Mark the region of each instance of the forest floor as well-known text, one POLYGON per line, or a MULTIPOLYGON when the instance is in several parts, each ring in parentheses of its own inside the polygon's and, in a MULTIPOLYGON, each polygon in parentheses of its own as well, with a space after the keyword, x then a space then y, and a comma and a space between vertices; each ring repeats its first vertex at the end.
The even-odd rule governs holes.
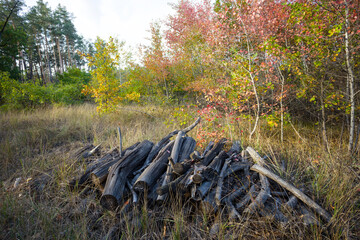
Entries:
MULTIPOLYGON (((346 135, 340 140, 340 129, 330 128, 329 132, 330 154, 324 150, 319 137, 319 131, 312 127, 296 124, 285 128, 284 142, 281 144, 278 129, 267 130, 264 124, 250 142, 247 138, 241 139, 243 147, 250 146, 263 154, 268 154, 286 161, 288 172, 292 177, 294 184, 305 188, 312 198, 333 216, 329 224, 319 219, 320 225, 305 225, 300 219, 292 218, 286 227, 266 217, 256 216, 231 221, 222 216, 222 210, 212 216, 202 212, 187 213, 178 200, 150 210, 145 204, 129 214, 139 216, 135 222, 130 216, 122 216, 123 220, 119 224, 119 216, 101 207, 96 192, 89 194, 79 191, 71 191, 66 184, 86 166, 81 162, 75 162, 71 157, 79 149, 90 143, 96 145, 101 143, 103 152, 119 145, 116 127, 120 126, 123 134, 123 146, 127 147, 138 141, 149 140, 155 142, 175 129, 179 129, 180 122, 168 120, 172 110, 153 106, 126 106, 115 113, 99 116, 96 112, 94 105, 85 104, 71 107, 53 107, 29 111, 0 113, 0 239, 179 239, 270 239, 360 239, 360 166, 359 155, 349 157, 346 153, 346 135), (27 183, 44 173, 49 173, 50 179, 40 193, 35 194, 30 191, 27 183), (219 222, 218 229, 215 233, 211 231, 214 222, 219 222), (19 185, 15 184, 17 178, 19 185)), ((243 126, 241 119, 231 134, 235 141, 243 126)), ((195 128, 189 135, 195 138, 197 133, 195 128)))

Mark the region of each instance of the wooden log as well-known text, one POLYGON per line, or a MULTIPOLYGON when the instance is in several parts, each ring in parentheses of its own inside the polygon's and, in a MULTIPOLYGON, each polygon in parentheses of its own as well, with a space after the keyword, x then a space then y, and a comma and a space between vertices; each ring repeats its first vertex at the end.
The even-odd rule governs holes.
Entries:
POLYGON ((310 207, 312 208, 319 214, 328 222, 331 220, 331 215, 326 211, 319 205, 311 199, 298 189, 291 184, 284 180, 279 176, 275 174, 263 167, 259 165, 253 165, 250 170, 255 171, 268 177, 276 182, 294 195, 310 207))
POLYGON ((240 145, 240 141, 236 140, 238 141, 234 141, 232 146, 228 152, 226 153, 230 156, 235 153, 235 154, 239 154, 242 150, 241 146, 240 145))
POLYGON ((132 186, 128 180, 126 182, 127 187, 128 187, 132 194, 132 200, 133 204, 136 204, 138 202, 138 198, 137 194, 134 190, 132 186))
POLYGON ((185 174, 185 177, 178 183, 178 187, 181 192, 185 193, 190 185, 192 184, 193 180, 192 178, 194 170, 192 169, 194 168, 190 168, 185 174))
POLYGON ((96 168, 90 173, 90 177, 95 186, 100 190, 103 191, 103 184, 106 180, 109 172, 110 167, 120 160, 120 156, 118 156, 118 157, 112 160, 107 162, 100 166, 96 168))
POLYGON ((261 174, 258 175, 260 175, 261 189, 259 193, 255 199, 244 211, 244 213, 253 213, 259 209, 259 208, 263 207, 266 201, 270 196, 270 185, 268 180, 267 177, 261 174))
POLYGON ((145 140, 134 149, 123 157, 114 165, 112 167, 109 173, 104 190, 100 200, 100 204, 105 208, 111 210, 115 210, 122 198, 124 190, 128 175, 132 173, 135 168, 143 163, 151 150, 153 143, 149 141, 145 140))
POLYGON ((215 201, 218 206, 222 205, 221 204, 222 193, 222 189, 223 183, 224 175, 231 160, 229 159, 227 159, 224 164, 222 168, 221 172, 219 176, 216 188, 215 201))
POLYGON ((98 145, 90 150, 89 151, 85 151, 82 155, 82 158, 87 158, 93 155, 97 152, 98 152, 101 145, 100 143, 99 145, 98 145))
POLYGON ((178 188, 179 187, 177 187, 179 183, 185 176, 186 175, 183 175, 181 176, 167 184, 160 187, 158 187, 156 191, 158 195, 162 195, 166 194, 170 192, 175 193, 178 188))
MULTIPOLYGON (((184 141, 185 132, 181 131, 179 131, 174 143, 174 147, 173 147, 171 152, 171 156, 170 156, 174 163, 177 163, 178 161, 179 155, 183 141, 184 141)), ((166 173, 162 186, 164 186, 170 182, 171 182, 172 178, 172 172, 173 172, 170 162, 167 167, 166 173)), ((159 195, 157 200, 159 201, 163 201, 165 198, 166 197, 165 194, 163 195, 159 195)))
POLYGON ((184 137, 184 139, 180 150, 179 155, 177 162, 182 162, 186 159, 188 159, 190 158, 190 154, 193 153, 196 145, 196 141, 193 138, 189 137, 184 137))
POLYGON ((146 167, 150 165, 154 158, 157 158, 157 156, 162 149, 170 142, 170 138, 177 134, 178 134, 179 130, 175 130, 162 139, 153 146, 152 149, 146 159, 143 166, 138 170, 135 173, 135 175, 142 172, 146 167))
POLYGON ((266 164, 265 160, 252 148, 251 147, 247 147, 246 151, 247 151, 254 161, 255 163, 261 166, 265 166, 266 164))
POLYGON ((200 157, 201 157, 202 160, 208 152, 212 149, 214 145, 214 141, 210 141, 204 151, 200 157))
POLYGON ((252 185, 249 190, 249 191, 240 201, 236 203, 235 208, 238 209, 242 208, 243 207, 249 203, 254 197, 253 197, 255 193, 256 187, 256 185, 252 185))
POLYGON ((140 193, 141 191, 142 193, 147 189, 149 189, 153 187, 153 186, 161 175, 163 175, 166 170, 168 161, 168 159, 170 156, 171 149, 173 148, 174 142, 175 141, 171 141, 161 150, 155 160, 151 162, 151 163, 141 174, 133 185, 135 190, 140 193))
POLYGON ((90 182, 90 175, 93 170, 102 165, 112 160, 114 156, 118 155, 118 150, 114 149, 102 157, 91 163, 86 167, 86 171, 79 177, 76 177, 69 182, 69 185, 70 189, 74 189, 77 186, 83 186, 90 182))
POLYGON ((240 196, 247 190, 250 185, 250 183, 249 181, 245 181, 241 187, 230 194, 225 198, 223 200, 227 205, 231 203, 231 205, 233 201, 240 196))
POLYGON ((188 160, 182 161, 184 162, 175 163, 174 167, 173 168, 175 169, 173 169, 176 174, 181 175, 188 171, 188 169, 190 169, 192 165, 192 160, 186 159, 188 160))
POLYGON ((215 181, 206 181, 199 185, 200 186, 192 185, 195 186, 195 189, 192 190, 194 191, 191 198, 191 199, 195 201, 201 201, 211 189, 215 184, 215 181))
POLYGON ((217 178, 224 163, 224 162, 229 156, 223 149, 213 160, 204 170, 202 174, 203 175, 205 179, 210 180, 217 178))
MULTIPOLYGON (((224 178, 228 177, 230 175, 239 171, 244 170, 244 172, 247 173, 250 168, 250 164, 249 163, 237 162, 232 162, 229 166, 226 172, 225 173, 224 178)), ((245 174, 246 177, 247 174, 245 174)))
POLYGON ((203 176, 203 172, 206 167, 206 166, 200 164, 196 164, 194 167, 194 172, 192 178, 192 179, 195 184, 198 184, 202 183, 202 182, 204 178, 203 176))
POLYGON ((209 165, 212 160, 219 154, 225 144, 227 140, 228 139, 222 138, 219 142, 215 144, 211 150, 205 155, 203 160, 202 163, 205 166, 209 165))

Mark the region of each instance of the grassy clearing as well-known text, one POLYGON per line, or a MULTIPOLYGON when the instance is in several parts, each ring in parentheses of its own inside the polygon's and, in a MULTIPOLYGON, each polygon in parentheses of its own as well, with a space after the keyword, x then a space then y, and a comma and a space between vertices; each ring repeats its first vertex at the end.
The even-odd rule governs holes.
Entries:
MULTIPOLYGON (((285 227, 269 219, 260 216, 246 217, 233 223, 220 214, 215 215, 204 211, 197 211, 197 207, 188 202, 178 203, 183 199, 176 197, 166 206, 150 209, 145 203, 124 217, 101 209, 96 192, 87 195, 83 192, 72 192, 66 187, 66 183, 79 172, 82 162, 75 162, 70 156, 78 149, 88 143, 101 144, 103 149, 109 149, 118 145, 118 138, 115 130, 118 125, 122 128, 124 147, 141 140, 148 139, 155 142, 174 129, 179 128, 180 122, 173 122, 168 126, 164 124, 171 115, 171 110, 150 106, 145 107, 129 106, 120 109, 117 113, 99 116, 92 105, 69 107, 57 107, 26 112, 10 112, 0 115, 0 178, 2 182, 0 197, 0 239, 97 239, 111 237, 126 239, 208 239, 212 224, 217 221, 219 229, 213 237, 221 239, 359 239, 360 219, 360 164, 357 156, 351 157, 346 155, 345 147, 339 146, 337 128, 330 132, 331 154, 325 152, 315 131, 307 126, 295 125, 303 140, 296 134, 290 126, 285 129, 285 142, 281 144, 278 130, 271 130, 263 126, 250 143, 246 138, 242 139, 244 146, 251 146, 263 154, 268 154, 274 163, 280 165, 283 160, 287 163, 287 172, 282 176, 298 186, 304 185, 306 193, 334 215, 330 224, 319 227, 304 226, 299 219, 290 219, 290 224, 285 227), (25 181, 34 179, 41 173, 47 173, 52 176, 41 195, 30 193, 25 181), (23 178, 19 187, 14 190, 6 187, 13 184, 17 177, 23 178)), ((225 133, 228 138, 240 136, 240 129, 246 129, 246 125, 240 123, 228 128, 232 131, 225 133)), ((196 129, 189 135, 196 136, 196 129)))

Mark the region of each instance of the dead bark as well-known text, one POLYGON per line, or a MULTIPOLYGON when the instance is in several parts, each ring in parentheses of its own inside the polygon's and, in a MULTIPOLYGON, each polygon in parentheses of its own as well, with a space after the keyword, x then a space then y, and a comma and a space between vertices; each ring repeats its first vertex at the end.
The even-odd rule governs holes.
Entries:
POLYGON ((192 191, 194 191, 192 195, 191 199, 195 201, 201 201, 215 184, 215 181, 204 181, 200 186, 194 185, 192 186, 196 188, 192 191))
POLYGON ((160 151, 158 155, 155 159, 142 173, 138 178, 134 184, 134 188, 138 193, 142 192, 142 193, 146 190, 152 188, 153 186, 161 175, 165 172, 167 166, 168 158, 170 157, 170 153, 173 147, 175 141, 171 141, 160 151))
POLYGON ((315 202, 291 184, 287 182, 277 175, 268 170, 261 166, 257 165, 253 165, 250 170, 258 172, 261 174, 266 176, 273 180, 283 187, 289 191, 306 204, 310 207, 312 208, 318 213, 328 222, 331 220, 331 215, 315 202))
POLYGON ((219 176, 216 189, 215 201, 218 206, 220 206, 221 202, 222 190, 224 175, 231 160, 229 159, 227 160, 226 160, 219 176))
POLYGON ((143 163, 151 150, 153 143, 149 141, 145 140, 140 144, 133 150, 124 156, 120 161, 113 165, 109 173, 104 190, 104 191, 100 200, 100 204, 106 209, 115 210, 118 205, 121 201, 123 194, 128 175, 132 173, 135 168, 143 163))
POLYGON ((204 158, 207 153, 212 149, 214 145, 214 141, 210 141, 206 148, 205 149, 201 156, 201 158, 204 158))
POLYGON ((190 154, 193 153, 196 145, 196 141, 191 137, 184 137, 184 138, 180 151, 178 159, 177 163, 178 162, 182 162, 186 159, 190 159, 190 154))
POLYGON ((210 180, 216 179, 218 176, 221 170, 226 159, 230 157, 229 156, 224 150, 220 152, 214 159, 204 170, 202 174, 203 175, 205 179, 210 180))
POLYGON ((209 165, 212 160, 218 155, 227 141, 228 140, 224 138, 219 141, 219 142, 215 144, 211 150, 206 154, 202 162, 203 165, 205 166, 209 165))
POLYGON ((244 211, 244 213, 253 213, 260 208, 263 207, 267 199, 269 198, 270 194, 270 185, 268 180, 267 177, 261 174, 260 175, 261 189, 259 193, 255 199, 244 211))

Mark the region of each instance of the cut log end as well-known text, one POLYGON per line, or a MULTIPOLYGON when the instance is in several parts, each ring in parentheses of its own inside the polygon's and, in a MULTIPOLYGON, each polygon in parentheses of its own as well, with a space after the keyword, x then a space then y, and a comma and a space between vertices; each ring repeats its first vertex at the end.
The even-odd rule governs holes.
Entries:
POLYGON ((108 210, 115 211, 118 206, 118 202, 116 198, 112 195, 103 195, 100 200, 100 202, 101 206, 108 210))

